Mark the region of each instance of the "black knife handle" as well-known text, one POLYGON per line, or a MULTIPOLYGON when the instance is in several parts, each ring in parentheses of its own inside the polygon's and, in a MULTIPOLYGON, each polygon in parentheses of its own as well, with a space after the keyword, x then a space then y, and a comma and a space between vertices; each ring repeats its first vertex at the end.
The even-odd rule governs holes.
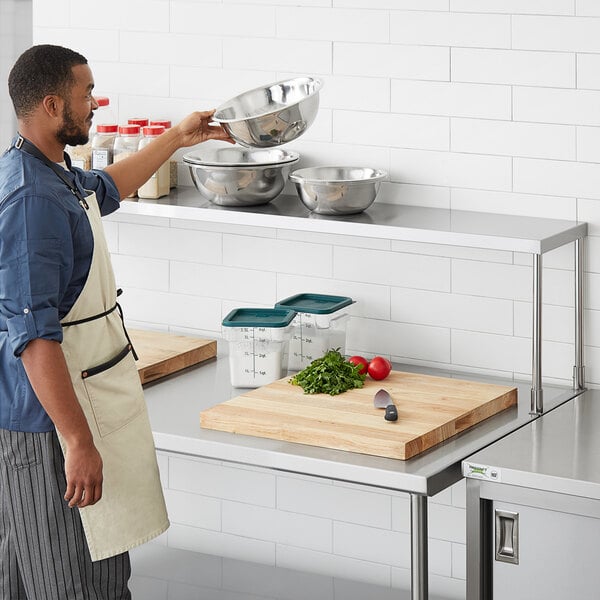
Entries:
POLYGON ((398 415, 396 406, 393 404, 389 404, 386 408, 385 417, 384 415, 385 420, 390 421, 395 421, 398 419, 398 415))

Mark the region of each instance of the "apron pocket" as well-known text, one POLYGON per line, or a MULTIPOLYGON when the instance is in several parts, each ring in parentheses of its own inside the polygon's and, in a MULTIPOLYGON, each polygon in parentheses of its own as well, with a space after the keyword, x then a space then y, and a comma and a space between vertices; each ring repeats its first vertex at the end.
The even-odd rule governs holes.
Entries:
POLYGON ((129 343, 124 349, 111 359, 99 365, 86 369, 81 374, 100 435, 104 437, 128 424, 145 408, 144 399, 139 378, 129 343))

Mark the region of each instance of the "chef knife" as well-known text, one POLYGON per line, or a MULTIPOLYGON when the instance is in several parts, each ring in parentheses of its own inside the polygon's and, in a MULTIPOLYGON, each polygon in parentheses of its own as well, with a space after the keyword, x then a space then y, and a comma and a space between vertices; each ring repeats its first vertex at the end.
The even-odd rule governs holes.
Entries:
POLYGON ((384 418, 388 421, 396 421, 398 418, 397 408, 396 408, 390 395, 385 389, 381 389, 377 391, 374 397, 374 408, 385 408, 385 414, 384 418))

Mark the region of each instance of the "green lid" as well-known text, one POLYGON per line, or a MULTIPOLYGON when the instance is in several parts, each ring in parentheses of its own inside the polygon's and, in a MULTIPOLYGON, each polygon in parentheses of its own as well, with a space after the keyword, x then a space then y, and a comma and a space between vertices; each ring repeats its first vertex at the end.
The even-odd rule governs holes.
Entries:
POLYGON ((307 293, 302 293, 286 298, 286 299, 276 303, 275 308, 285 308, 300 312, 316 314, 329 314, 337 311, 344 307, 353 303, 352 299, 348 297, 307 293))
POLYGON ((271 309, 267 308, 240 308, 232 310, 222 321, 222 325, 226 327, 268 327, 275 328, 286 327, 293 319, 297 315, 294 311, 289 309, 276 307, 271 309))

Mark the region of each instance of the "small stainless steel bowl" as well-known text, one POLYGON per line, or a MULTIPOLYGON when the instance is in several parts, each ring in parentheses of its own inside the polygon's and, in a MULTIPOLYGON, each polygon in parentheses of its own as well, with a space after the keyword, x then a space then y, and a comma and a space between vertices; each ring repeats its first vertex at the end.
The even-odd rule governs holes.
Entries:
POLYGON ((314 213, 328 215, 346 215, 360 213, 370 206, 374 201, 379 189, 381 181, 388 175, 385 171, 362 167, 326 166, 299 169, 290 174, 290 180, 294 182, 299 196, 303 204, 314 213))
POLYGON ((250 147, 274 147, 294 140, 304 133, 313 122, 317 114, 319 103, 319 92, 323 84, 321 80, 310 77, 297 77, 247 91, 220 105, 213 116, 213 120, 221 125, 237 143, 250 147))
POLYGON ((252 206, 266 204, 283 192, 291 167, 299 161, 298 153, 280 149, 256 150, 232 146, 218 149, 205 149, 184 155, 182 160, 188 164, 193 181, 200 194, 214 204, 222 206, 252 206))

